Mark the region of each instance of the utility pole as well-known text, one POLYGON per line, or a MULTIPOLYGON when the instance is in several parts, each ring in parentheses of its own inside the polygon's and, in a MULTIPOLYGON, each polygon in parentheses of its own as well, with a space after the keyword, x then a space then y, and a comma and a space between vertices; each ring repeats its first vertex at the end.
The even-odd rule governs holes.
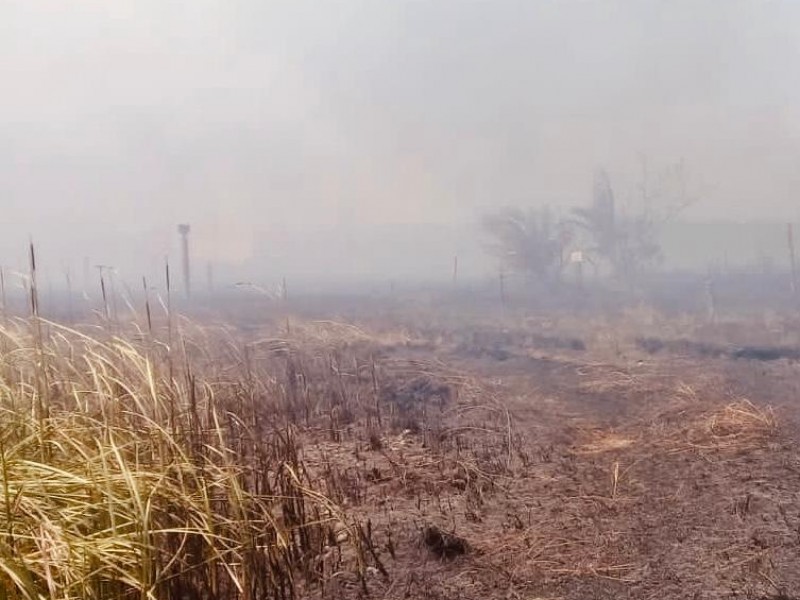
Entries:
POLYGON ((181 236, 182 250, 182 263, 184 282, 184 289, 187 299, 191 297, 190 257, 189 254, 189 242, 188 238, 190 231, 190 225, 185 223, 178 225, 178 232, 181 236))

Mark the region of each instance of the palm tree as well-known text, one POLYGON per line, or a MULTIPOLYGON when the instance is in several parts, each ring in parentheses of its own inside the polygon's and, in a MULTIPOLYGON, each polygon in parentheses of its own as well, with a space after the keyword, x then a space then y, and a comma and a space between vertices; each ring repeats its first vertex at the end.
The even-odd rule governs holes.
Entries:
POLYGON ((487 245, 489 250, 503 261, 509 269, 523 273, 530 277, 545 278, 550 277, 560 267, 561 251, 561 242, 558 229, 548 209, 531 209, 507 208, 485 216, 483 220, 483 228, 489 238, 487 245))
POLYGON ((620 234, 616 213, 614 196, 607 173, 603 170, 598 170, 595 175, 593 203, 588 207, 581 207, 573 209, 574 218, 571 222, 587 233, 592 245, 585 249, 588 253, 606 260, 615 268, 618 262, 618 250, 620 234))

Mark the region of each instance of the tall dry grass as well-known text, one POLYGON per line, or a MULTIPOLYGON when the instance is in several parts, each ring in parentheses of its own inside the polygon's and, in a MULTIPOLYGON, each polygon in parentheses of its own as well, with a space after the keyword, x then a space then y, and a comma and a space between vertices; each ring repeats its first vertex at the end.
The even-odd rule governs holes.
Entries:
POLYGON ((366 568, 360 528, 346 518, 337 505, 320 492, 301 461, 293 429, 273 392, 268 376, 255 372, 247 353, 231 337, 198 328, 190 335, 169 332, 174 348, 152 336, 152 322, 143 330, 113 336, 108 328, 80 331, 42 320, 34 309, 31 320, 8 319, 0 329, 0 599, 142 598, 164 599, 235 598, 292 598, 321 578, 320 560, 333 560, 362 578, 366 568))

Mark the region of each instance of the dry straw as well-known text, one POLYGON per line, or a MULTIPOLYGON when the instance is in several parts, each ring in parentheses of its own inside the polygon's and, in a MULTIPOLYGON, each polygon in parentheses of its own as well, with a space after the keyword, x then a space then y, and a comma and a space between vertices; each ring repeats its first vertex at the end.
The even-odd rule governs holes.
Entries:
MULTIPOLYGON (((279 422, 269 423, 260 415, 271 413, 273 400, 224 339, 206 339, 230 369, 211 369, 210 351, 186 340, 180 353, 146 335, 119 337, 102 330, 90 335, 46 321, 39 317, 32 291, 33 320, 10 320, 0 333, 4 349, 0 361, 0 599, 142 598, 294 598, 302 582, 313 583, 318 577, 313 566, 329 548, 335 527, 353 527, 335 504, 315 489, 300 460, 293 430, 279 422)), ((365 571, 358 544, 339 557, 350 557, 356 574, 365 571)))

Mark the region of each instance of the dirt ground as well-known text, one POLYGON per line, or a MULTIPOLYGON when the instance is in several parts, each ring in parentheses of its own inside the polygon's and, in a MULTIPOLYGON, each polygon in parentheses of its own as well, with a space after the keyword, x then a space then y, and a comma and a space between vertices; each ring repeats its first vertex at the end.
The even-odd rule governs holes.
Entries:
POLYGON ((304 457, 312 470, 336 471, 339 489, 331 492, 368 526, 372 556, 367 591, 346 572, 327 571, 323 588, 306 591, 311 596, 428 599, 462 598, 591 599, 800 599, 800 467, 797 363, 791 358, 760 360, 724 353, 698 355, 692 348, 678 343, 655 349, 636 343, 636 331, 612 339, 603 333, 533 326, 518 330, 496 326, 403 330, 404 341, 389 340, 385 331, 369 343, 380 358, 382 401, 394 411, 391 423, 333 441, 319 435, 306 438, 304 457), (403 423, 404 406, 423 407, 403 423))

